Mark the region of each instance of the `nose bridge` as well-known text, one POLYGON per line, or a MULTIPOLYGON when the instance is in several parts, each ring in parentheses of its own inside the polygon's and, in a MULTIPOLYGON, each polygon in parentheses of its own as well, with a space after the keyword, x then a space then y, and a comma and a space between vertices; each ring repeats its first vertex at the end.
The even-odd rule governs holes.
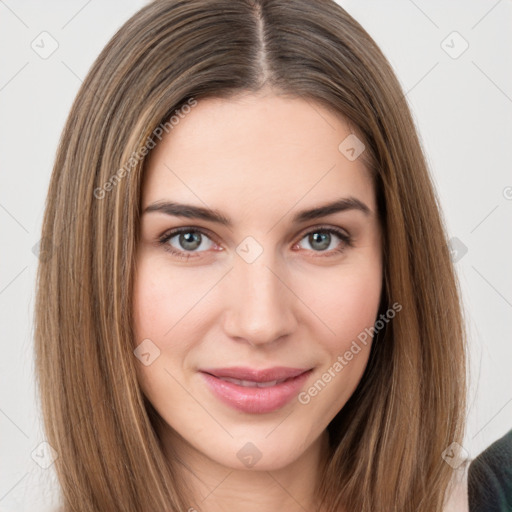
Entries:
POLYGON ((253 345, 269 343, 291 332, 295 324, 293 313, 293 295, 284 283, 286 280, 282 268, 271 250, 262 251, 254 260, 237 256, 232 270, 228 279, 228 308, 225 328, 228 335, 235 338, 242 338, 253 345))

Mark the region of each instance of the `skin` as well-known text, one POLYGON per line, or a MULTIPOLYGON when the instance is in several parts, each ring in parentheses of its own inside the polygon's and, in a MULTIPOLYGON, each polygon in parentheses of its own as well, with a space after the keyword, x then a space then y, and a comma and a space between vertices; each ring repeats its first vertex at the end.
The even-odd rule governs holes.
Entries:
POLYGON ((142 213, 134 292, 135 345, 148 338, 161 352, 148 366, 137 364, 140 386, 165 423, 159 432, 169 457, 177 455, 189 468, 182 472, 196 498, 190 508, 210 512, 223 510, 268 511, 315 510, 314 492, 320 465, 327 455, 327 426, 354 392, 367 363, 371 340, 306 405, 294 399, 276 412, 261 414, 242 413, 219 401, 205 384, 197 369, 208 367, 247 366, 260 369, 276 366, 314 368, 302 390, 308 390, 350 347, 359 334, 376 321, 382 285, 381 235, 372 180, 360 157, 350 162, 337 147, 352 132, 342 117, 309 100, 288 98, 268 91, 258 94, 243 94, 230 99, 202 99, 150 153, 143 184, 142 209, 158 201, 173 201, 217 209, 234 222, 231 228, 200 219, 177 218, 161 212, 142 213), (290 221, 295 213, 348 196, 353 196, 369 206, 370 214, 351 209, 294 225, 290 221), (163 233, 179 226, 206 230, 207 235, 195 232, 202 241, 196 250, 180 243, 179 234, 166 243, 176 250, 191 253, 189 260, 173 255, 156 242, 163 233), (308 234, 326 232, 318 227, 338 227, 352 236, 352 247, 332 233, 325 249, 308 234), (235 249, 250 235, 264 251, 251 264, 238 255, 235 249), (257 447, 262 457, 249 469, 236 455, 248 441, 257 447))

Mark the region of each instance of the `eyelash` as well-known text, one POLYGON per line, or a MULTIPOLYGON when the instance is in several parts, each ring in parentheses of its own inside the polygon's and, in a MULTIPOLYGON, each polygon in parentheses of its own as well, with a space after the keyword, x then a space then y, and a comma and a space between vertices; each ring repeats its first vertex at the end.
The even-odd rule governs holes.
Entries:
MULTIPOLYGON (((200 253, 205 251, 179 251, 171 247, 167 242, 177 235, 184 233, 188 233, 192 232, 196 233, 200 233, 210 239, 212 239, 205 230, 199 228, 185 227, 181 227, 165 232, 157 241, 158 245, 163 246, 164 250, 174 255, 188 260, 192 257, 194 258, 197 256, 191 256, 196 252, 200 253)), ((319 252, 318 256, 314 257, 332 257, 344 252, 347 247, 353 247, 353 242, 352 237, 340 229, 326 226, 319 226, 304 233, 299 240, 300 243, 307 235, 320 232, 325 233, 334 234, 342 240, 342 246, 326 252, 324 251, 312 251, 315 252, 319 252)))

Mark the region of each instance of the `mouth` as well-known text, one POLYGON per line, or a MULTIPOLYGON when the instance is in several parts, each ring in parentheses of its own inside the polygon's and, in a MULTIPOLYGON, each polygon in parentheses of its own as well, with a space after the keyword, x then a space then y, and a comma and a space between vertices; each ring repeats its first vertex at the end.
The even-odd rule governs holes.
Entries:
POLYGON ((226 382, 230 382, 239 386, 246 387, 256 387, 260 388, 271 387, 276 385, 289 380, 290 378, 265 382, 261 382, 245 380, 241 380, 232 378, 224 377, 216 377, 226 382))
POLYGON ((276 411, 291 401, 300 391, 312 371, 312 368, 292 368, 278 367, 262 370, 235 367, 237 368, 211 369, 199 370, 213 396, 225 404, 239 411, 251 414, 262 414, 276 411))

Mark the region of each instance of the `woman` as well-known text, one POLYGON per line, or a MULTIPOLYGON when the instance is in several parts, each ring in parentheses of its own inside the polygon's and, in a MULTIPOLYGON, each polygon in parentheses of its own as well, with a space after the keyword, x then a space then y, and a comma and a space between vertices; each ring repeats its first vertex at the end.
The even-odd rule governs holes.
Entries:
POLYGON ((200 510, 437 511, 446 507, 457 472, 446 453, 463 443, 465 408, 465 336, 457 283, 438 202, 406 101, 390 65, 369 35, 339 5, 329 1, 193 1, 155 0, 129 19, 103 50, 84 81, 65 126, 52 177, 42 231, 48 250, 39 267, 36 319, 37 367, 48 441, 53 446, 65 510, 84 511, 200 510))

